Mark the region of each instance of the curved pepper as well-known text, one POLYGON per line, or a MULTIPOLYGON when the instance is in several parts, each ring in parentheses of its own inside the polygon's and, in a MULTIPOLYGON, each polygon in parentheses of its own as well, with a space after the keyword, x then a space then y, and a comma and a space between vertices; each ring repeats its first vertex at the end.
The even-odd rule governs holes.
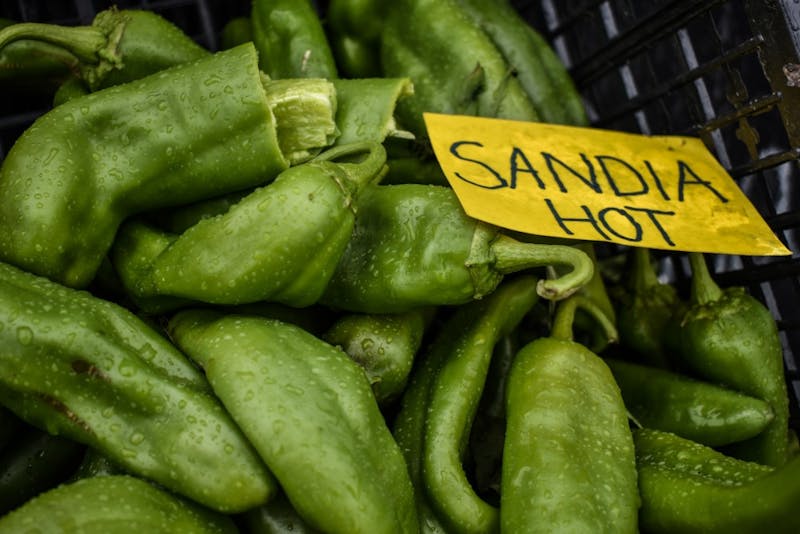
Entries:
POLYGON ((576 296, 559 303, 550 337, 539 338, 525 345, 518 353, 512 365, 507 384, 507 424, 502 467, 500 518, 502 532, 552 532, 555 524, 562 531, 637 533, 637 515, 639 504, 634 446, 621 393, 608 367, 600 357, 572 339, 572 324, 576 305, 584 306, 609 329, 609 337, 613 338, 613 326, 591 302, 576 296))
POLYGON ((681 320, 679 341, 681 349, 680 356, 689 367, 700 376, 766 401, 772 409, 775 418, 761 434, 736 446, 736 452, 731 455, 773 466, 783 465, 787 457, 789 403, 784 374, 783 351, 775 321, 768 309, 740 287, 722 289, 713 281, 702 253, 689 253, 692 270, 690 307, 681 320))
POLYGON ((67 53, 75 57, 77 63, 71 70, 77 70, 89 88, 93 91, 139 79, 164 69, 208 56, 210 52, 203 48, 172 23, 154 12, 143 10, 121 10, 110 8, 98 13, 90 26, 63 26, 43 23, 21 22, 0 30, 0 51, 20 40, 35 43, 45 43, 59 50, 59 54, 67 53))
POLYGON ((0 402, 22 419, 53 434, 61 434, 103 452, 127 471, 153 480, 170 489, 220 511, 241 511, 265 502, 275 490, 275 482, 242 433, 211 392, 207 381, 191 362, 170 343, 126 309, 85 292, 71 289, 0 263, 0 345, 0 402))
POLYGON ((145 481, 126 475, 85 478, 69 484, 65 484, 39 495, 0 519, 0 532, 29 532, 31 528, 43 532, 111 532, 123 534, 179 532, 189 534, 233 534, 238 531, 231 519, 223 515, 215 513, 173 495, 145 481))
POLYGON ((284 493, 280 492, 266 504, 243 513, 239 518, 242 534, 316 534, 320 532, 307 524, 294 508, 284 493))
POLYGON ((462 304, 491 293, 506 274, 536 267, 559 264, 573 267, 569 273, 557 279, 539 281, 539 294, 545 298, 560 299, 577 290, 591 278, 593 271, 591 259, 583 252, 569 246, 522 243, 502 234, 495 229, 467 216, 453 191, 449 187, 414 184, 374 185, 366 188, 361 198, 353 234, 320 302, 344 310, 367 313, 400 312, 423 306, 462 304))
POLYGON ((399 396, 405 388, 417 352, 421 346, 426 327, 433 318, 434 309, 424 308, 397 314, 346 314, 339 318, 321 337, 328 343, 339 346, 355 361, 364 368, 368 377, 379 405, 385 406, 399 396))
POLYGON ((228 20, 223 27, 220 33, 220 48, 224 50, 229 49, 253 40, 252 24, 249 17, 239 16, 228 20))
POLYGON ((315 303, 323 292, 351 236, 360 190, 378 177, 385 163, 385 152, 381 144, 357 144, 332 148, 310 162, 292 167, 281 173, 275 181, 250 193, 223 215, 202 220, 178 236, 166 236, 154 229, 139 229, 140 222, 127 223, 120 230, 112 255, 123 282, 135 300, 167 296, 219 304, 237 304, 268 300, 302 308, 315 303), (363 161, 350 164, 344 160, 361 156, 363 161))
POLYGON ((409 77, 414 85, 415 91, 413 97, 403 100, 398 110, 402 123, 420 139, 427 137, 422 112, 452 113, 522 120, 539 120, 538 113, 508 63, 487 34, 474 22, 457 0, 403 0, 391 2, 384 22, 380 45, 383 75, 390 77, 409 77))
POLYGON ((668 433, 645 429, 634 431, 640 492, 642 499, 640 522, 643 531, 657 533, 762 533, 792 533, 800 530, 800 518, 796 512, 800 497, 800 457, 795 457, 781 467, 773 468, 729 457, 713 449, 668 433))
POLYGON ((688 439, 710 446, 721 446, 751 438, 757 435, 769 425, 774 417, 770 406, 764 401, 715 384, 694 379, 669 371, 614 359, 606 358, 605 362, 610 368, 621 391, 627 408, 635 420, 645 427, 671 432, 688 439))
POLYGON ((169 331, 176 343, 203 368, 215 392, 274 474, 294 507, 304 520, 312 526, 330 533, 384 533, 417 532, 417 523, 412 488, 401 452, 388 430, 363 370, 342 351, 296 326, 260 317, 225 315, 209 310, 184 310, 170 320, 169 331))
POLYGON ((485 533, 497 531, 499 523, 498 510, 478 496, 469 481, 462 464, 472 425, 484 387, 495 346, 500 338, 515 328, 537 301, 536 279, 528 275, 499 286, 490 296, 469 307, 470 322, 464 326, 460 333, 448 341, 448 351, 441 361, 430 386, 425 420, 422 468, 422 479, 430 502, 437 514, 455 533, 485 533))
POLYGON ((274 79, 289 78, 318 78, 333 79, 338 77, 335 61, 316 9, 309 0, 254 0, 252 4, 251 17, 253 40, 259 53, 260 68, 267 74, 274 79))
POLYGON ((395 113, 398 102, 413 95, 413 86, 408 78, 370 78, 368 79, 338 79, 333 81, 337 97, 337 123, 339 130, 339 135, 335 141, 337 145, 359 142, 383 142, 388 138, 413 138, 412 133, 402 130, 395 117, 395 113))
MULTIPOLYGON (((250 45, 244 45, 149 77, 72 100, 41 116, 13 145, 0 169, 0 259, 73 287, 83 287, 90 282, 111 244, 120 221, 132 214, 161 207, 179 205, 266 183, 289 166, 279 146, 275 120, 258 70, 255 49, 250 45)), ((322 122, 332 121, 332 105, 322 122)))

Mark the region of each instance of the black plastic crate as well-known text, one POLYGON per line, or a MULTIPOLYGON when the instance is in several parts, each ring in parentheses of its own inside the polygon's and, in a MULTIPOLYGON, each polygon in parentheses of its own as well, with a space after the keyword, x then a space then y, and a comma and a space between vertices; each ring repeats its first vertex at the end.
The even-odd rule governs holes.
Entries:
MULTIPOLYGON (((800 251, 800 195, 797 190, 800 173, 800 4, 793 0, 517 0, 513 4, 548 39, 569 68, 585 100, 593 126, 649 134, 682 134, 699 136, 740 185, 773 230, 790 250, 800 251)), ((793 411, 791 426, 800 430, 800 254, 784 257, 713 256, 712 269, 720 285, 744 285, 773 311, 781 332, 793 411)), ((234 16, 248 14, 249 0, 119 0, 115 2, 96 0, 0 0, 0 16, 19 20, 88 25, 97 12, 114 4, 122 8, 150 9, 166 17, 208 49, 216 51, 222 26, 234 16)), ((0 92, 0 158, 19 134, 49 107, 49 98, 0 92)), ((665 280, 685 286, 689 271, 685 254, 662 254, 662 270, 665 280)), ((326 1, 316 2, 324 14, 326 1)))

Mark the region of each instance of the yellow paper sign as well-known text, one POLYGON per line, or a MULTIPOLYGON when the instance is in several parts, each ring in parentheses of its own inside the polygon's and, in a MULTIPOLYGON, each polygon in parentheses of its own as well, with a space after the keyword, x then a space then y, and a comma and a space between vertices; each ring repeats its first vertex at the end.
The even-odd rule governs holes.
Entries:
POLYGON ((699 139, 679 136, 648 136, 598 129, 466 116, 426 113, 424 117, 434 151, 441 167, 467 213, 474 218, 511 230, 551 237, 610 242, 657 249, 743 255, 787 255, 791 253, 777 238, 739 187, 699 139))

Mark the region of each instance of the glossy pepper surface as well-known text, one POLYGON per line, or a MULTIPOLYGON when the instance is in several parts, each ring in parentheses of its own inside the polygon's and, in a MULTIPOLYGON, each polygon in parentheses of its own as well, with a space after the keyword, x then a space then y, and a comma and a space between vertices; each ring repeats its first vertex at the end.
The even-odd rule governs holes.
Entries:
POLYGON ((469 320, 458 335, 449 340, 447 354, 442 358, 430 387, 425 418, 422 469, 423 486, 437 514, 452 532, 469 533, 485 533, 498 531, 499 515, 497 509, 477 495, 463 467, 471 428, 486 381, 495 346, 502 336, 512 331, 538 300, 536 278, 524 276, 500 286, 493 294, 470 306, 469 320))
POLYGON ((779 533, 798 532, 800 521, 796 512, 800 497, 800 456, 795 456, 781 467, 772 468, 726 456, 715 450, 668 433, 645 429, 634 431, 639 485, 642 499, 641 524, 643 531, 658 533, 723 533, 727 532, 748 533, 770 532, 779 533))
POLYGON ((607 358, 605 360, 621 390, 626 407, 636 421, 646 427, 667 431, 709 446, 721 446, 751 438, 763 431, 773 421, 773 414, 769 404, 762 400, 712 383, 698 380, 670 371, 629 362, 607 358))
POLYGON ((134 213, 193 201, 263 184, 289 166, 279 147, 274 117, 267 100, 253 45, 244 45, 140 80, 101 91, 68 102, 41 116, 13 145, 0 169, 0 258, 35 273, 77 288, 89 283, 109 248, 121 220, 134 213))
POLYGON ((276 477, 291 503, 303 519, 313 527, 332 533, 392 533, 417 531, 417 520, 412 487, 403 457, 384 420, 363 369, 340 350, 296 326, 260 317, 225 315, 209 310, 184 310, 174 316, 169 323, 170 334, 177 344, 203 368, 215 392, 276 477))
POLYGON ((519 242, 466 215, 451 188, 416 184, 401 184, 388 186, 377 185, 366 188, 362 196, 353 234, 320 302, 342 310, 370 313, 400 312, 422 306, 462 304, 491 293, 506 274, 531 268, 552 265, 569 265, 572 270, 558 279, 539 280, 539 295, 554 299, 563 298, 577 290, 591 278, 593 271, 591 259, 583 252, 569 246, 536 244, 519 242))
POLYGON ((208 510, 194 503, 181 499, 150 483, 127 475, 116 475, 89 478, 63 485, 39 495, 12 512, 0 518, 0 531, 7 532, 109 532, 128 534, 180 532, 188 534, 236 534, 237 528, 229 517, 208 510))
POLYGON ((403 0, 390 3, 383 25, 380 46, 383 75, 391 77, 410 77, 415 87, 414 96, 401 102, 399 111, 402 123, 419 138, 427 137, 422 112, 452 113, 523 120, 539 120, 536 109, 509 65, 492 40, 461 7, 458 0, 403 0), (413 26, 407 23, 413 19, 413 26))
POLYGON ((341 145, 329 150, 312 161, 286 169, 273 182, 250 193, 223 214, 202 220, 179 235, 163 235, 155 229, 140 229, 135 222, 126 224, 121 230, 113 251, 113 261, 134 298, 173 297, 218 304, 238 304, 267 300, 298 307, 314 304, 321 296, 352 234, 359 193, 366 185, 379 177, 385 162, 385 151, 381 144, 341 145))
POLYGON ((556 528, 565 531, 606 532, 636 532, 639 501, 634 445, 622 396, 610 370, 600 357, 571 339, 572 322, 580 297, 574 296, 559 304, 550 336, 536 339, 520 348, 509 372, 506 401, 507 425, 503 453, 500 514, 501 530, 505 532, 551 532, 556 528))
POLYGON ((689 253, 692 270, 692 293, 689 308, 681 320, 680 335, 681 358, 696 374, 768 402, 774 417, 763 433, 737 446, 735 456, 773 466, 780 466, 786 461, 788 437, 788 397, 784 375, 783 352, 775 320, 766 307, 740 287, 722 289, 713 281, 702 253, 689 253))
POLYGON ((220 511, 241 511, 266 501, 275 489, 274 479, 212 392, 201 372, 166 339, 126 309, 82 291, 71 289, 0 263, 0 321, 5 326, 0 332, 0 402, 26 421, 53 434, 60 434, 103 452, 128 472, 153 480, 174 491, 220 511))
POLYGON ((14 24, 0 31, 0 51, 7 47, 13 47, 15 42, 26 42, 32 53, 40 55, 44 47, 36 43, 46 44, 56 51, 44 57, 51 59, 65 55, 74 57, 76 65, 70 65, 70 71, 77 74, 92 91, 136 80, 170 67, 205 57, 211 53, 193 40, 175 25, 152 11, 109 8, 98 13, 90 26, 67 26, 27 22, 14 24))

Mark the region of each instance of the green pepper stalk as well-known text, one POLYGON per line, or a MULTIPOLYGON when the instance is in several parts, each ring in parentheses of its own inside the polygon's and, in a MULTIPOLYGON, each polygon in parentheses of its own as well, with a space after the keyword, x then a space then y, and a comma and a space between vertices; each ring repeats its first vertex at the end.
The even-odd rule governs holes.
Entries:
POLYGON ((788 398, 784 373, 783 354, 776 323, 769 310, 741 287, 722 289, 713 281, 702 253, 689 253, 692 270, 692 279, 690 308, 683 317, 680 328, 680 356, 693 371, 705 378, 766 401, 773 411, 774 418, 763 433, 736 446, 736 456, 774 466, 780 466, 786 461, 788 436, 788 398))
POLYGON ((774 417, 770 406, 764 401, 712 383, 698 380, 665 370, 606 357, 606 362, 620 387, 626 406, 635 420, 645 427, 671 432, 696 442, 715 447, 737 442, 756 436, 766 428, 774 417))
POLYGON ((210 54, 175 25, 151 11, 139 10, 121 10, 111 8, 98 13, 90 26, 77 26, 73 27, 39 23, 23 22, 9 26, 0 31, 0 51, 16 41, 43 42, 57 48, 62 56, 65 51, 78 59, 77 70, 89 88, 93 91, 138 79, 170 67, 205 57, 210 54))
POLYGON ((431 308, 420 308, 403 313, 393 314, 345 314, 335 321, 333 325, 321 335, 322 339, 331 344, 341 347, 344 352, 365 369, 379 405, 384 407, 400 396, 405 388, 415 357, 421 345, 426 328, 432 320, 435 311, 431 308))
POLYGON ((550 337, 537 338, 523 347, 517 354, 509 374, 507 386, 507 422, 502 465, 500 517, 501 532, 551 532, 556 524, 562 531, 601 532, 637 532, 638 497, 634 447, 625 406, 620 391, 608 367, 600 357, 572 339, 572 324, 576 307, 581 305, 609 329, 609 338, 615 338, 613 325, 591 301, 576 295, 558 304, 550 337))
POLYGON ((620 345, 632 350, 641 360, 650 365, 667 369, 674 367, 676 362, 670 362, 668 344, 668 337, 675 337, 674 326, 685 311, 686 305, 679 297, 674 286, 659 281, 651 259, 651 254, 648 249, 639 247, 631 249, 627 288, 623 288, 617 303, 618 327, 620 338, 620 345))
MULTIPOLYGON (((330 100, 331 92, 307 94, 308 100, 327 102, 321 115, 318 106, 294 105, 292 111, 279 106, 273 111, 257 62, 257 53, 250 43, 148 77, 68 101, 38 118, 13 145, 0 168, 0 259, 72 287, 87 287, 110 248, 120 222, 132 215, 160 208, 185 204, 268 183, 289 166, 278 131, 291 123, 290 118, 301 116, 304 130, 310 117, 326 130, 334 124, 335 102, 330 100)), ((311 80, 312 88, 320 82, 311 80)))
MULTIPOLYGON (((58 47, 45 42, 33 40, 21 39, 7 44, 0 48, 0 79, 5 87, 15 87, 19 89, 40 91, 44 90, 51 91, 65 80, 78 74, 79 60, 72 54, 58 47)), ((0 29, 17 24, 15 20, 5 19, 0 19, 0 29)))
POLYGON ((141 476, 220 512, 239 512, 266 502, 276 489, 276 482, 216 397, 202 373, 164 337, 126 309, 85 292, 68 288, 5 264, 0 264, 0 341, 0 402, 23 420, 50 433, 59 434, 99 450, 131 474, 141 476))
POLYGON ((17 509, 0 518, 0 532, 28 532, 35 524, 35 529, 44 532, 163 532, 166 528, 170 531, 200 534, 234 534, 238 531, 230 517, 209 510, 192 502, 178 497, 146 481, 126 475, 115 475, 82 479, 50 490, 32 499, 17 509))
POLYGON ((168 330, 175 343, 203 368, 216 394, 276 477, 294 508, 308 524, 325 532, 348 534, 355 532, 390 533, 417 532, 413 490, 401 451, 386 425, 363 369, 340 350, 296 326, 260 317, 227 315, 209 310, 183 310, 170 319, 168 330))
POLYGON ((658 533, 698 532, 711 533, 757 533, 761 532, 790 533, 800 530, 800 518, 797 513, 797 504, 800 500, 800 456, 793 458, 781 467, 775 468, 726 456, 715 450, 669 433, 648 429, 639 429, 634 432, 642 507, 640 513, 642 531, 658 533))
POLYGON ((271 183, 250 193, 223 215, 202 220, 179 235, 167 235, 133 220, 122 226, 112 251, 112 260, 134 301, 153 298, 174 297, 216 304, 239 304, 268 300, 298 307, 314 305, 322 294, 352 234, 360 191, 369 183, 379 177, 385 163, 385 151, 381 144, 365 143, 331 148, 310 162, 292 167, 283 172, 271 183), (346 158, 358 158, 362 161, 348 162, 346 158))
POLYGON ((523 276, 500 286, 497 290, 481 302, 470 307, 471 321, 458 335, 448 340, 449 348, 439 365, 430 388, 425 419, 422 479, 431 504, 441 519, 456 533, 486 533, 496 531, 498 526, 498 510, 478 496, 469 481, 463 467, 470 431, 486 381, 495 346, 502 337, 512 331, 537 302, 536 279, 530 276, 523 276))
POLYGON ((366 313, 400 312, 423 306, 463 304, 491 293, 505 275, 537 267, 563 265, 572 267, 568 273, 558 278, 539 281, 538 294, 547 299, 561 299, 576 291, 591 279, 594 270, 591 260, 585 252, 567 245, 544 245, 520 242, 466 215, 453 191, 449 187, 414 184, 373 185, 365 189, 360 202, 354 232, 320 302, 338 309, 366 313))
POLYGON ((261 69, 272 78, 316 78, 333 79, 338 77, 335 61, 317 11, 309 0, 254 0, 252 4, 251 17, 253 40, 259 53, 261 69))

